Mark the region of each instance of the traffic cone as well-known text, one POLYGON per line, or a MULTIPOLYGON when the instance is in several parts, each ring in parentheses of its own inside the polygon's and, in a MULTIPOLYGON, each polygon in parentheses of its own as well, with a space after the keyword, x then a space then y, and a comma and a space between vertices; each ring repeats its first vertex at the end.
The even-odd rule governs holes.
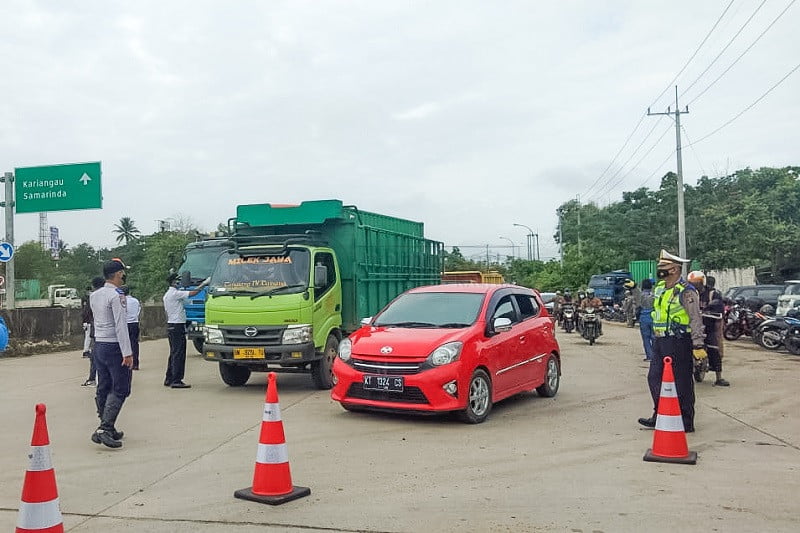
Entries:
POLYGON ((46 407, 43 403, 35 406, 36 415, 31 444, 30 461, 30 466, 26 473, 21 498, 16 533, 44 532, 49 533, 63 533, 64 529, 60 509, 54 470, 52 465, 49 444, 49 439, 45 415, 46 407))
POLYGON ((652 448, 647 450, 643 458, 644 461, 689 464, 696 464, 698 453, 689 451, 674 380, 671 357, 667 356, 663 359, 664 367, 661 390, 658 405, 656 422, 652 448))
POLYGON ((248 488, 235 491, 234 497, 274 505, 282 504, 309 495, 311 491, 308 487, 293 486, 289 466, 288 455, 278 399, 276 375, 273 371, 268 374, 268 381, 253 482, 253 486, 248 488))

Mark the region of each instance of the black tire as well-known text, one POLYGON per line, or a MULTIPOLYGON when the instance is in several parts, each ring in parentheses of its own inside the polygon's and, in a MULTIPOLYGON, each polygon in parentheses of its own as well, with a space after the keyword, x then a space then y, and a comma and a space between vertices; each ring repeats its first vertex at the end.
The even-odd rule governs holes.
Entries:
POLYGON ((800 338, 794 336, 790 336, 785 339, 785 345, 787 349, 791 354, 796 355, 800 355, 800 338))
POLYGON ((589 339, 589 343, 591 347, 595 342, 595 339, 592 335, 589 339))
POLYGON ((479 424, 486 420, 492 408, 492 391, 491 382, 487 373, 481 369, 476 369, 471 376, 467 392, 467 404, 465 409, 459 413, 461 420, 467 423, 474 424, 479 424))
POLYGON ((200 338, 196 338, 192 339, 193 344, 198 353, 203 353, 203 347, 204 341, 202 337, 198 337, 200 338))
POLYGON ((572 320, 566 320, 565 323, 564 330, 565 328, 566 333, 571 333, 573 329, 573 324, 572 320))
POLYGON ((741 326, 737 323, 726 324, 723 334, 726 340, 733 341, 737 340, 741 337, 742 333, 741 326))
POLYGON ((762 347, 768 350, 778 350, 782 344, 781 339, 781 331, 775 328, 769 328, 758 332, 755 338, 756 342, 762 347))
POLYGON ((316 388, 322 390, 327 390, 332 388, 333 384, 333 364, 338 352, 339 340, 335 335, 331 334, 327 338, 324 352, 321 359, 313 362, 311 366, 312 375, 312 379, 316 388))
POLYGON ((550 355, 547 361, 547 366, 544 383, 535 389, 541 397, 554 397, 558 391, 560 383, 560 370, 557 358, 553 355, 550 355))
POLYGON ((219 363, 219 369, 223 382, 232 387, 238 387, 246 384, 251 374, 250 368, 243 366, 221 363, 219 363))
POLYGON ((695 368, 693 373, 695 382, 699 383, 703 382, 705 375, 706 372, 698 368, 695 368))

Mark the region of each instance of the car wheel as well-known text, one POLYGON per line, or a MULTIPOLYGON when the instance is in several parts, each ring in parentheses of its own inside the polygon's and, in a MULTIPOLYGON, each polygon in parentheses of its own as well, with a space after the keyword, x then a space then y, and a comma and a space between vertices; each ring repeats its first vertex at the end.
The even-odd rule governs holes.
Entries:
POLYGON ((471 376, 469 383, 466 409, 460 413, 462 421, 469 423, 474 424, 482 423, 488 416, 492 408, 491 389, 491 383, 488 375, 483 369, 476 369, 471 376))
POLYGON ((333 384, 333 363, 337 355, 339 340, 335 335, 329 335, 326 341, 325 349, 322 355, 322 358, 312 363, 312 377, 315 387, 322 390, 326 390, 332 388, 333 384))
POLYGON ((245 385, 251 375, 251 371, 248 367, 221 363, 219 363, 219 369, 223 382, 230 386, 236 387, 245 385))
POLYGON ((560 383, 560 374, 558 360, 554 355, 550 355, 547 361, 547 366, 544 383, 535 389, 541 397, 554 397, 557 393, 560 383))
POLYGON ((193 344, 198 353, 203 353, 203 346, 204 340, 201 336, 201 338, 194 338, 193 340, 193 344))

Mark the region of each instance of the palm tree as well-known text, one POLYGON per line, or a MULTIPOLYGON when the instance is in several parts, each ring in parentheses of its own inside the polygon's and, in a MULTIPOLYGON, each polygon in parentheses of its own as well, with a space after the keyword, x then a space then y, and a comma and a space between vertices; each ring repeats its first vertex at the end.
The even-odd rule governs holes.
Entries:
POLYGON ((140 236, 140 230, 135 226, 135 222, 129 217, 122 217, 119 222, 120 223, 114 225, 113 232, 118 234, 115 242, 120 243, 124 240, 126 245, 130 243, 130 241, 135 240, 140 236))

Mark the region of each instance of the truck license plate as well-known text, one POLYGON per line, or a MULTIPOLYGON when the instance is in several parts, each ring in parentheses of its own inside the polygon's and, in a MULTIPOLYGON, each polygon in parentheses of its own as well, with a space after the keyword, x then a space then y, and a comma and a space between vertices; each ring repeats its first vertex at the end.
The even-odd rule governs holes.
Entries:
POLYGON ((266 356, 263 348, 234 348, 233 355, 234 359, 262 359, 266 356))
POLYGON ((366 390, 372 390, 394 392, 403 392, 404 388, 404 378, 401 376, 388 376, 367 374, 363 376, 363 388, 366 390))

